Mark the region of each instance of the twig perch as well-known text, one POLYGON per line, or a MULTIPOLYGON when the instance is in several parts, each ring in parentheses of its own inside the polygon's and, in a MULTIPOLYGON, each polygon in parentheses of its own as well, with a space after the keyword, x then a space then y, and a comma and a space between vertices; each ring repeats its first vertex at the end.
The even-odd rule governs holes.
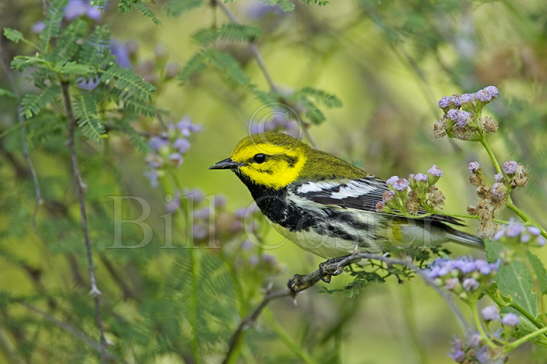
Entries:
POLYGON ((304 275, 295 274, 288 282, 286 289, 275 291, 268 291, 262 300, 249 315, 242 319, 228 342, 228 350, 223 360, 222 364, 227 364, 231 362, 232 358, 236 351, 245 329, 251 326, 255 323, 265 307, 272 301, 284 297, 296 297, 297 294, 313 286, 321 280, 325 282, 329 283, 332 277, 343 273, 345 267, 362 260, 375 260, 383 262, 389 265, 400 265, 407 268, 421 277, 427 284, 431 286, 446 300, 449 307, 456 315, 462 326, 466 332, 471 331, 470 326, 465 319, 463 315, 448 294, 435 285, 433 281, 408 259, 395 259, 380 255, 364 253, 359 253, 351 255, 330 259, 320 264, 318 269, 308 274, 304 275))

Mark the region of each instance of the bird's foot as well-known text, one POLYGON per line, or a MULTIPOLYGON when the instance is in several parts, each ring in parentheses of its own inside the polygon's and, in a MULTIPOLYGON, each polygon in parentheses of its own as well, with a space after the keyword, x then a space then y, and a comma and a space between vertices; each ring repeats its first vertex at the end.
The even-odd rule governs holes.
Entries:
POLYGON ((330 283, 332 276, 340 275, 343 271, 344 266, 339 265, 339 263, 351 255, 347 255, 349 256, 345 256, 328 259, 328 260, 319 264, 320 277, 325 283, 330 283))

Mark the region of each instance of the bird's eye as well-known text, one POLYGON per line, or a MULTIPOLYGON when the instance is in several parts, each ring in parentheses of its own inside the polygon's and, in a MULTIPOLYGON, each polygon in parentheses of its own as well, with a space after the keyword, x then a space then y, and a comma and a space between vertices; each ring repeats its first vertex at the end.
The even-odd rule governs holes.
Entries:
POLYGON ((259 153, 255 155, 254 154, 253 161, 256 163, 264 163, 266 159, 266 155, 262 153, 259 153))

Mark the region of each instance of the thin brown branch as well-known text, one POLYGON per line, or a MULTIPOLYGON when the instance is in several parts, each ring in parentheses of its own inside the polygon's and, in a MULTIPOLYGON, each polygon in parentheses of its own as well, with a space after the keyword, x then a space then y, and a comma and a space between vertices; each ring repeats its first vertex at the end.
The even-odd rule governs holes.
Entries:
POLYGON ((82 179, 80 171, 75 143, 75 133, 77 125, 77 121, 72 108, 71 98, 69 90, 70 84, 66 81, 61 81, 61 85, 65 110, 67 118, 68 137, 67 144, 70 153, 72 177, 76 188, 80 209, 81 228, 83 236, 86 253, 90 283, 91 288, 90 293, 94 300, 95 308, 95 317, 96 325, 99 331, 100 345, 101 345, 100 356, 101 362, 106 362, 106 350, 107 344, 104 332, 104 326, 101 311, 101 292, 98 287, 97 282, 91 242, 89 234, 87 211, 85 203, 85 185, 82 179))
POLYGON ((343 273, 345 267, 362 260, 374 260, 383 262, 388 265, 400 265, 405 267, 419 276, 429 285, 435 289, 446 301, 449 307, 455 314, 466 332, 470 332, 471 327, 467 322, 459 309, 448 294, 435 285, 435 284, 421 269, 414 265, 410 259, 394 259, 379 255, 364 253, 357 253, 351 255, 330 259, 320 264, 318 269, 306 275, 301 275, 297 274, 288 281, 287 288, 282 290, 267 292, 263 299, 249 315, 242 319, 234 332, 230 338, 228 344, 228 349, 222 363, 226 364, 230 362, 238 347, 243 335, 245 329, 251 326, 255 323, 265 307, 272 301, 284 297, 296 297, 297 294, 313 286, 321 280, 328 283, 332 277, 343 273))

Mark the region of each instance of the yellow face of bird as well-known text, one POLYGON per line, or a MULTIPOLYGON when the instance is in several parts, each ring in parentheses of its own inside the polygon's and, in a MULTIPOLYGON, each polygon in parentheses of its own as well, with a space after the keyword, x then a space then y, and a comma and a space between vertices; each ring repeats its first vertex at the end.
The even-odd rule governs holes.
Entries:
POLYGON ((296 139, 283 134, 266 133, 258 136, 253 136, 247 137, 240 141, 229 158, 219 162, 210 168, 215 169, 232 169, 246 177, 256 184, 262 185, 269 188, 278 189, 285 187, 298 179, 299 175, 307 160, 307 152, 309 147, 296 139))

